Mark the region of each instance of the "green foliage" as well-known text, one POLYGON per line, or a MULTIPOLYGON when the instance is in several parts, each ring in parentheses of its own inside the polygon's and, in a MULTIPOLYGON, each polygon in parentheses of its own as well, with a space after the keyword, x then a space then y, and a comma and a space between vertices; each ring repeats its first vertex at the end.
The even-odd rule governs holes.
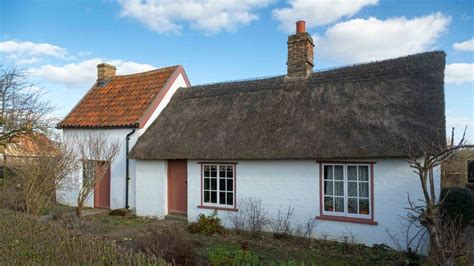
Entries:
POLYGON ((191 233, 195 233, 207 235, 221 234, 225 233, 225 228, 222 226, 221 221, 217 216, 217 211, 214 211, 211 215, 207 216, 202 214, 200 214, 197 221, 189 224, 188 227, 188 231, 191 233))
POLYGON ((118 246, 111 242, 85 235, 77 235, 72 233, 66 229, 54 224, 43 223, 24 214, 2 209, 0 209, 0 265, 102 265, 160 265, 165 262, 150 256, 146 256, 141 253, 133 253, 129 250, 122 247, 118 246))
POLYGON ((250 251, 246 251, 241 249, 230 249, 223 247, 215 247, 209 251, 208 258, 210 263, 214 265, 238 265, 242 264, 249 265, 259 265, 259 257, 255 255, 250 251))
POLYGON ((443 190, 441 197, 444 201, 442 206, 442 210, 444 214, 447 218, 452 220, 459 219, 463 226, 467 226, 472 219, 474 219, 474 193, 466 188, 460 188, 454 187, 443 190))

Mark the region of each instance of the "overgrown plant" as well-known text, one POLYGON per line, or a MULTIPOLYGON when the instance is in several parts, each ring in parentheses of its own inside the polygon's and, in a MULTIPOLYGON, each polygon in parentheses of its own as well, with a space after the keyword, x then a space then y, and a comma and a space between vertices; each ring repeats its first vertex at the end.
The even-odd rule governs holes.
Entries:
POLYGON ((278 214, 276 218, 271 220, 271 224, 273 235, 276 239, 286 238, 292 236, 293 234, 293 229, 291 223, 292 217, 295 209, 289 206, 285 214, 284 212, 284 215, 280 209, 278 210, 278 214))
POLYGON ((417 150, 421 151, 422 155, 420 160, 419 152, 413 152, 408 162, 411 167, 419 178, 423 195, 422 203, 420 204, 409 200, 410 205, 408 219, 414 222, 421 224, 427 231, 429 236, 430 249, 429 256, 438 258, 434 263, 441 265, 454 265, 456 258, 464 255, 465 247, 462 240, 454 245, 453 241, 459 239, 459 235, 467 234, 466 230, 458 231, 446 230, 452 228, 460 228, 443 217, 441 206, 445 198, 440 198, 436 193, 434 177, 434 169, 442 163, 450 158, 459 150, 466 148, 472 148, 474 145, 466 145, 465 140, 465 130, 461 139, 457 145, 454 144, 454 127, 451 136, 451 143, 446 147, 440 146, 432 144, 428 145, 424 145, 420 142, 417 150))
POLYGON ((221 221, 218 217, 217 215, 217 211, 214 211, 211 215, 207 216, 203 214, 200 214, 197 220, 197 221, 190 223, 187 228, 190 233, 197 233, 207 235, 222 234, 225 232, 225 228, 222 226, 221 221))
POLYGON ((83 174, 83 178, 79 190, 77 201, 76 213, 79 218, 82 216, 82 211, 87 201, 93 193, 94 189, 99 182, 101 182, 110 169, 112 162, 119 153, 121 145, 117 140, 113 141, 106 138, 105 134, 83 134, 81 135, 75 135, 72 143, 79 159, 82 163, 82 168, 84 174, 85 166, 89 168, 86 170, 90 172, 85 175, 83 174))
POLYGON ((63 181, 67 178, 68 174, 76 170, 75 155, 71 148, 58 140, 56 141, 50 141, 42 135, 33 134, 27 138, 37 149, 37 153, 33 156, 25 156, 9 157, 7 161, 8 168, 12 171, 12 175, 9 179, 9 189, 13 198, 8 200, 16 204, 15 209, 23 211, 30 215, 37 216, 50 207, 55 201, 55 193, 64 183, 63 181))
POLYGON ((230 215, 229 219, 234 229, 238 232, 248 232, 252 238, 259 238, 265 230, 268 225, 269 225, 270 221, 266 212, 263 208, 261 199, 248 198, 243 200, 239 204, 240 207, 238 212, 234 214, 230 215))

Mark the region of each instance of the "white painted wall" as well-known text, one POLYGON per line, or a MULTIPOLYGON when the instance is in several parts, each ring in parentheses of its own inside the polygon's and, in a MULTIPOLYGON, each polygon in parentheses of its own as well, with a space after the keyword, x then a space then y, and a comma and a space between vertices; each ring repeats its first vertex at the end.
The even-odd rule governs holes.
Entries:
MULTIPOLYGON (((303 224, 320 214, 319 193, 320 186, 319 179, 319 166, 315 161, 307 160, 290 160, 269 161, 239 161, 236 167, 237 209, 242 199, 248 198, 261 199, 263 207, 270 217, 276 217, 279 210, 286 211, 289 205, 294 208, 293 225, 303 224)), ((400 221, 408 213, 405 209, 408 205, 407 192, 413 201, 422 197, 419 179, 413 173, 405 159, 373 159, 377 162, 374 166, 374 217, 378 225, 368 225, 344 222, 326 221, 318 220, 314 235, 316 237, 328 237, 332 239, 339 240, 345 236, 354 236, 356 242, 370 245, 380 243, 395 247, 386 230, 401 237, 402 227, 400 221)), ((150 182, 146 184, 137 185, 141 188, 138 192, 137 199, 138 205, 137 210, 143 209, 142 213, 148 216, 162 217, 167 213, 166 192, 166 168, 163 170, 164 161, 140 161, 137 167, 138 182, 150 182), (156 206, 163 204, 163 207, 156 206)), ((199 214, 210 214, 212 210, 198 208, 201 202, 201 171, 199 161, 188 161, 188 217, 190 221, 196 220, 199 214)), ((234 215, 235 212, 219 210, 218 215, 226 226, 230 226, 229 215, 234 215)), ((440 173, 438 168, 435 175, 438 189, 440 178, 440 173)))
MULTIPOLYGON (((102 135, 111 140, 119 141, 121 145, 120 151, 112 163, 111 168, 111 209, 121 208, 125 208, 126 164, 126 135, 132 131, 131 127, 124 129, 63 129, 63 140, 68 141, 73 140, 75 135, 79 136, 91 134, 94 135, 102 135)), ((169 102, 173 94, 181 87, 187 87, 183 74, 179 74, 170 88, 143 128, 139 129, 131 136, 129 149, 131 150, 136 143, 138 139, 153 122, 169 102)), ((68 184, 62 189, 57 192, 57 198, 59 202, 71 206, 76 206, 78 193, 82 183, 82 169, 75 173, 71 174, 67 181, 68 184)), ((129 205, 131 209, 135 209, 136 193, 136 180, 135 176, 136 171, 135 160, 129 160, 130 171, 129 192, 129 205)), ((87 207, 93 207, 93 194, 87 202, 87 207)))
POLYGON ((146 161, 138 160, 136 166, 137 172, 136 199, 137 205, 136 210, 136 214, 140 216, 145 216, 163 219, 167 212, 167 208, 168 204, 167 199, 167 161, 146 161))

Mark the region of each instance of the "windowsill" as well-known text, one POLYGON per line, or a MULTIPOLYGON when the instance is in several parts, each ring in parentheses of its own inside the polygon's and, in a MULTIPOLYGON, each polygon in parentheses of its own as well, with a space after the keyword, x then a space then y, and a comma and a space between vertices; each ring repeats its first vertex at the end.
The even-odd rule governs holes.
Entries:
POLYGON ((371 225, 376 225, 379 223, 375 221, 374 220, 361 218, 347 217, 336 216, 320 215, 322 216, 317 216, 316 219, 320 220, 329 221, 344 222, 353 223, 357 223, 371 225))
POLYGON ((226 207, 210 206, 198 205, 197 208, 206 209, 219 210, 228 211, 232 211, 237 212, 238 210, 238 209, 230 207, 226 207))

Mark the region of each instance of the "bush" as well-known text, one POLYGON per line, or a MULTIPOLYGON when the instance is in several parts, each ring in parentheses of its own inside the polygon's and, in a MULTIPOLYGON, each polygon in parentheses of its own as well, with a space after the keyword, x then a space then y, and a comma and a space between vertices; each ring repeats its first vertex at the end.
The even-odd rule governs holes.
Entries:
POLYGON ((250 251, 243 250, 239 249, 235 250, 229 249, 222 247, 217 247, 210 250, 208 256, 209 262, 213 265, 259 265, 259 257, 255 255, 250 251))
POLYGON ((196 243, 195 242, 185 238, 182 233, 178 228, 171 228, 161 231, 153 231, 148 235, 144 237, 136 239, 134 243, 138 250, 146 254, 165 259, 167 262, 185 265, 193 262, 195 258, 196 243))
POLYGON ((291 222, 292 216, 294 212, 294 208, 290 207, 288 207, 286 214, 282 214, 281 210, 278 211, 278 214, 276 218, 271 220, 271 223, 273 235, 274 238, 279 239, 287 238, 293 236, 293 230, 291 226, 291 222))
POLYGON ((197 221, 189 224, 188 227, 188 231, 191 233, 197 233, 206 235, 221 234, 225 233, 225 229, 222 225, 220 220, 217 216, 217 211, 214 211, 211 215, 207 216, 202 214, 200 214, 197 221))
POLYGON ((0 208, 0 265, 158 265, 164 262, 154 257, 148 257, 141 253, 134 253, 127 249, 118 246, 111 242, 84 235, 75 235, 58 225, 43 223, 22 213, 14 212, 0 208))
POLYGON ((452 221, 458 219, 465 228, 474 217, 474 193, 466 188, 452 188, 446 189, 441 193, 441 199, 443 199, 442 209, 444 216, 452 221))

